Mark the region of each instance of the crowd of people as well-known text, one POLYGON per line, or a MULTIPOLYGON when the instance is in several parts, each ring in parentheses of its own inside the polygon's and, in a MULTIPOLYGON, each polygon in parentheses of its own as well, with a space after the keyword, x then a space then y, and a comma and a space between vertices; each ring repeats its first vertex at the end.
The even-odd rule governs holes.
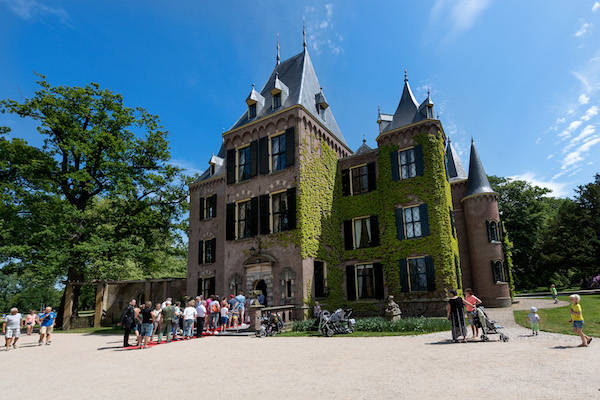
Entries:
POLYGON ((55 324, 56 314, 51 307, 46 307, 39 315, 35 310, 31 310, 25 317, 20 313, 16 307, 13 307, 8 315, 4 316, 4 321, 2 325, 2 332, 5 337, 5 348, 7 352, 10 348, 17 349, 17 343, 21 335, 21 331, 24 327, 28 336, 32 335, 34 326, 39 324, 39 336, 38 345, 42 346, 45 342, 46 346, 51 344, 51 337, 55 324))
POLYGON ((237 328, 246 323, 246 309, 248 301, 242 292, 236 295, 231 294, 226 299, 213 295, 204 300, 203 296, 198 296, 182 305, 179 301, 173 302, 173 298, 167 298, 164 302, 153 304, 150 300, 138 306, 136 300, 132 299, 121 315, 120 323, 124 330, 123 347, 130 347, 130 335, 134 332, 136 340, 135 346, 141 349, 147 348, 149 342, 154 342, 155 336, 158 343, 162 342, 164 336, 169 343, 174 339, 189 339, 193 336, 200 337, 205 333, 216 334, 228 328, 237 328))

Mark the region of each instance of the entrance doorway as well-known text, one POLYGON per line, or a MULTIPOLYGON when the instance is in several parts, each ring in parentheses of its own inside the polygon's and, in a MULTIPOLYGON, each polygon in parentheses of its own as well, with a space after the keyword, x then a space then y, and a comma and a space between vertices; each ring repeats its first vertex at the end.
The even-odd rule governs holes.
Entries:
POLYGON ((258 281, 255 286, 255 290, 257 290, 261 291, 264 297, 264 306, 268 306, 267 295, 267 285, 265 281, 266 280, 260 280, 258 281))

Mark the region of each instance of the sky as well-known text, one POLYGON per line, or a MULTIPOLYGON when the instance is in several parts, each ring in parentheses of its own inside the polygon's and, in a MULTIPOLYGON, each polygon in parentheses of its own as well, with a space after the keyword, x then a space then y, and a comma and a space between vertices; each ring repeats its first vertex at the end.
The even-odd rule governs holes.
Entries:
MULTIPOLYGON (((600 169, 600 1, 509 0, 337 1, 160 1, 0 0, 0 98, 22 100, 33 95, 36 89, 36 73, 44 74, 52 85, 82 86, 92 81, 123 95, 128 106, 142 106, 158 116, 169 131, 173 161, 191 174, 205 170, 212 152, 218 152, 223 130, 228 130, 246 109, 245 100, 254 82, 261 89, 275 65, 277 33, 283 60, 302 51, 302 25, 305 20, 309 52, 330 107, 351 149, 357 149, 364 135, 369 145, 376 146, 378 105, 384 113, 394 113, 402 92, 404 68, 419 104, 430 89, 436 112, 467 168, 470 142, 473 137, 487 174, 523 179, 552 190, 554 196, 572 196, 577 185, 587 184, 600 169)), ((43 143, 32 122, 10 115, 0 115, 0 125, 12 127, 12 136, 25 138, 32 146, 43 143)))

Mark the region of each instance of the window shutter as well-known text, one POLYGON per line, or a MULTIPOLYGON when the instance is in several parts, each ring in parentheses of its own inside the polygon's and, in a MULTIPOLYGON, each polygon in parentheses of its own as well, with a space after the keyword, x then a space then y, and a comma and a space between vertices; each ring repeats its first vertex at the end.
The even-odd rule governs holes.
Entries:
POLYGON ((384 297, 384 275, 382 265, 381 263, 375 263, 373 266, 374 270, 375 288, 375 298, 379 299, 383 299, 384 297))
POLYGON ((376 162, 372 162, 367 164, 368 180, 368 191, 371 191, 376 190, 376 162))
POLYGON ((429 223, 427 204, 421 204, 419 207, 420 216, 421 220, 421 232, 423 237, 427 236, 430 234, 429 223))
POLYGON ((396 208, 395 211, 396 226, 397 232, 397 239, 402 241, 405 237, 404 236, 404 226, 403 209, 401 208, 396 208))
POLYGON ((447 155, 444 156, 445 168, 446 180, 449 181, 450 181, 450 179, 448 167, 448 159, 447 155))
POLYGON ((217 215, 217 194, 213 194, 215 195, 211 196, 211 201, 213 208, 213 217, 216 217, 217 215))
POLYGON ((497 223, 498 227, 498 239, 499 241, 503 241, 504 235, 504 231, 503 222, 500 221, 497 223))
POLYGON ((259 155, 258 154, 259 160, 259 174, 269 174, 269 137, 266 136, 259 139, 258 151, 259 155))
POLYGON ((289 128, 285 132, 286 138, 285 137, 286 144, 286 167, 294 165, 295 159, 295 130, 293 126, 289 128))
POLYGON ((434 261, 432 256, 426 256, 425 259, 426 266, 427 282, 428 291, 435 291, 435 280, 434 261))
POLYGON ((380 244, 379 226, 378 221, 378 216, 376 215, 370 217, 371 233, 372 237, 371 238, 371 245, 372 247, 379 246, 380 244))
POLYGON ((211 255, 212 253, 212 258, 211 262, 213 262, 213 264, 216 260, 216 238, 214 238, 209 241, 212 250, 211 255))
POLYGON ((199 241, 198 244, 198 264, 202 264, 204 263, 203 252, 203 241, 199 241))
POLYGON ((343 196, 349 196, 350 194, 350 171, 349 169, 346 169, 342 170, 342 188, 343 196))
POLYGON ((395 181, 399 181, 400 179, 398 153, 398 151, 394 151, 390 153, 391 164, 392 172, 392 180, 395 181))
POLYGON ((260 234, 270 234, 270 197, 267 193, 266 195, 259 195, 259 230, 260 234))
POLYGON ((258 140, 256 140, 251 142, 250 147, 250 176, 256 176, 258 171, 258 140))
POLYGON ((234 184, 235 182, 235 165, 236 151, 235 149, 231 149, 226 151, 226 168, 227 180, 227 184, 234 184))
POLYGON ((455 239, 456 237, 456 233, 455 218, 455 214, 453 210, 451 209, 449 209, 449 214, 451 225, 452 234, 455 239))
POLYGON ((205 214, 205 198, 201 197, 199 199, 199 220, 204 220, 205 214))
POLYGON ((215 277, 211 277, 210 279, 209 277, 209 285, 208 292, 209 290, 208 296, 213 295, 215 294, 216 290, 216 279, 215 277))
POLYGON ((352 224, 352 220, 346 220, 343 222, 344 234, 345 250, 352 250, 354 247, 353 243, 352 224))
POLYGON ((347 293, 347 300, 352 301, 356 300, 355 274, 354 267, 353 265, 347 265, 346 268, 347 293))
POLYGON ((486 221, 486 227, 488 242, 491 242, 491 237, 490 226, 490 222, 488 221, 486 221))
POLYGON ((418 145, 414 147, 414 151, 416 168, 416 172, 417 176, 423 176, 424 174, 424 163, 423 156, 422 145, 418 145))
POLYGON ((402 258, 399 262, 399 271, 400 283, 401 291, 404 292, 408 292, 409 290, 409 284, 407 266, 407 260, 402 258))
POLYGON ((249 232, 250 236, 256 236, 258 232, 258 197, 253 197, 250 201, 250 211, 249 228, 249 232))
POLYGON ((287 209, 288 217, 288 230, 296 229, 296 188, 291 188, 287 190, 287 203, 288 211, 287 209))
POLYGON ((235 240, 235 232, 236 228, 235 213, 236 203, 228 203, 226 206, 226 240, 235 240))

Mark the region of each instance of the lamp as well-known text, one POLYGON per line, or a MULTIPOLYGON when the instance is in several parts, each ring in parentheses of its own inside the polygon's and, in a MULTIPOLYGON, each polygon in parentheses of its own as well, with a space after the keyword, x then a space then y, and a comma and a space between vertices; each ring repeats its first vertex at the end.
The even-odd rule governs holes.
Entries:
POLYGON ((257 253, 255 248, 253 247, 252 246, 249 250, 251 255, 253 256, 257 255, 255 254, 257 253))

